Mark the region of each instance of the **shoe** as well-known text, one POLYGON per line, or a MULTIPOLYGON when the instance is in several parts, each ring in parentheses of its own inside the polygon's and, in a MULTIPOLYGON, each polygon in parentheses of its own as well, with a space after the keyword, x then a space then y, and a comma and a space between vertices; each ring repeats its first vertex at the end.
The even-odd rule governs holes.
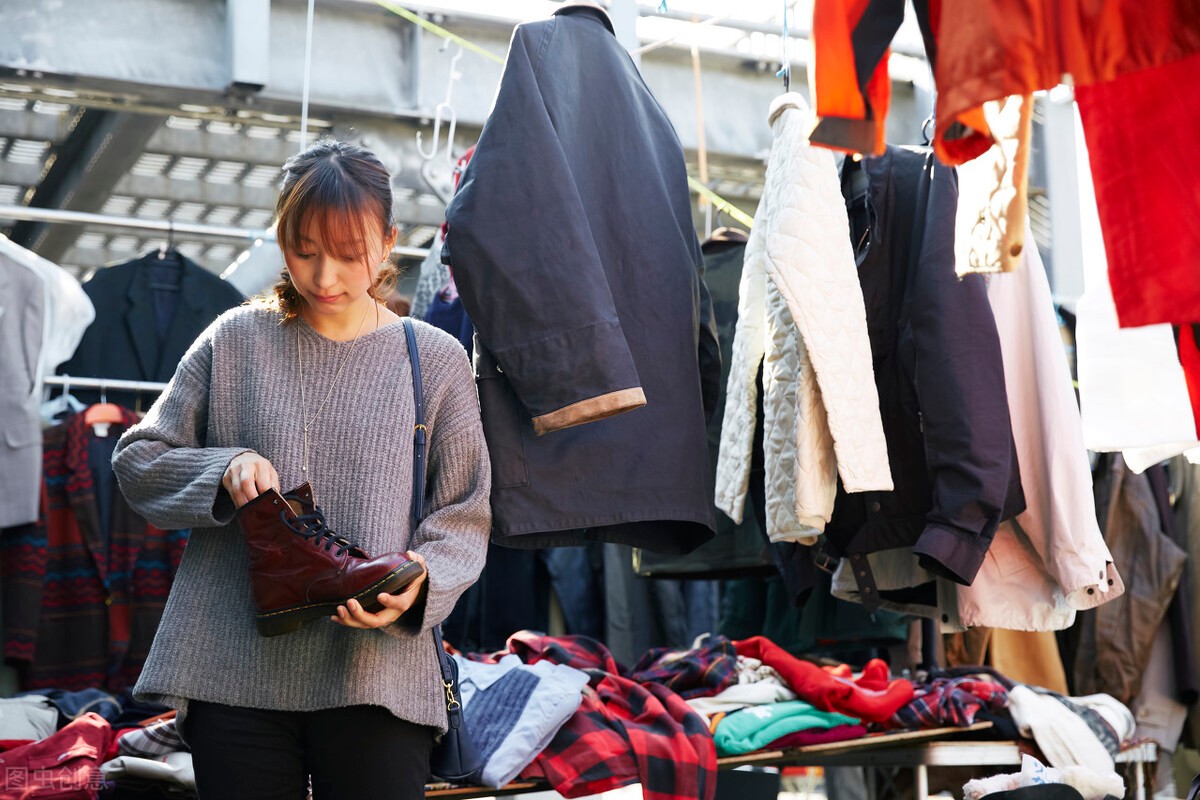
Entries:
POLYGON ((337 607, 356 599, 369 614, 384 608, 376 596, 381 593, 397 594, 423 573, 423 566, 399 552, 373 558, 348 539, 329 529, 322 511, 313 501, 311 488, 307 483, 286 495, 270 489, 240 508, 236 517, 250 552, 252 590, 258 611, 256 622, 260 634, 269 637, 293 632, 309 621, 336 614, 337 607))

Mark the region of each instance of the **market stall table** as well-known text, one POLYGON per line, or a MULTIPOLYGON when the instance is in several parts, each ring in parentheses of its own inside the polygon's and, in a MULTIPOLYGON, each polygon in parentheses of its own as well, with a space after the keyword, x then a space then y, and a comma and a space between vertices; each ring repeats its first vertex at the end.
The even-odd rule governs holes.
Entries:
MULTIPOLYGON (((982 723, 966 728, 946 728, 870 735, 853 741, 811 746, 783 751, 763 751, 718 759, 718 769, 732 769, 742 766, 775 767, 799 766, 814 767, 872 767, 913 769, 915 778, 915 800, 928 800, 928 768, 981 766, 1020 767, 1023 753, 1021 742, 1012 741, 949 741, 953 737, 985 730, 991 727, 991 723, 982 723)), ((501 789, 472 786, 431 785, 426 791, 426 798, 453 798, 457 800, 528 793, 550 790, 545 783, 537 781, 517 781, 501 789)), ((1152 741, 1128 746, 1114 760, 1119 764, 1134 764, 1135 800, 1146 800, 1144 765, 1157 759, 1157 747, 1152 741)))

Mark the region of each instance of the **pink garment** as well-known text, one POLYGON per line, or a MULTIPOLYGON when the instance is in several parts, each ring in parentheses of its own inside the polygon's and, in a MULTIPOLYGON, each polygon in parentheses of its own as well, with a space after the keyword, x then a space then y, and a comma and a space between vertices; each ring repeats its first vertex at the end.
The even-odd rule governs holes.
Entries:
POLYGON ((1000 340, 1010 414, 1027 508, 1013 521, 1002 523, 972 586, 957 588, 962 625, 1033 631, 1063 630, 1073 624, 1076 611, 1094 607, 1121 595, 1125 588, 1098 526, 1090 468, 1080 416, 1047 278, 1031 230, 1027 230, 1021 269, 989 278, 988 292, 1000 340))
POLYGON ((867 734, 867 727, 860 725, 841 725, 823 730, 814 730, 798 731, 782 737, 770 743, 763 750, 780 750, 859 739, 867 734))
POLYGON ((5 752, 0 757, 0 776, 3 780, 1 797, 25 800, 95 800, 102 785, 100 759, 107 750, 112 734, 110 724, 96 713, 87 712, 46 739, 5 752))

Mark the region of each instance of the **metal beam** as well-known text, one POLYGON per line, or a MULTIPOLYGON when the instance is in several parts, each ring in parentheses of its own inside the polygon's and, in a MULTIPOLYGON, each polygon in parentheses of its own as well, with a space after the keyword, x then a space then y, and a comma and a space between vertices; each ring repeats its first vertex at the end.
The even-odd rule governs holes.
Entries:
MULTIPOLYGON (((85 111, 77 117, 71 133, 63 143, 54 148, 54 161, 29 202, 32 207, 68 209, 80 211, 97 211, 107 199, 116 183, 137 160, 145 143, 159 124, 158 120, 142 116, 98 111, 85 111)), ((79 232, 78 228, 67 226, 50 229, 38 223, 22 222, 13 228, 12 239, 53 261, 65 252, 79 232)))
POLYGON ((270 0, 226 0, 226 30, 230 64, 230 76, 229 89, 236 92, 255 93, 261 91, 268 82, 270 67, 270 0))

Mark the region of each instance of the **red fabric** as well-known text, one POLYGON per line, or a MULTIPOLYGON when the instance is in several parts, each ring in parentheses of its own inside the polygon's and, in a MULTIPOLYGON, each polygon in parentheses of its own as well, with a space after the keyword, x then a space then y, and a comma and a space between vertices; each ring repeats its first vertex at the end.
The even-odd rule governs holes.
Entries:
POLYGON ((1195 220, 1200 211, 1200 150, 1197 146, 1197 133, 1200 129, 1200 54, 1161 67, 1133 72, 1104 83, 1075 88, 1088 148, 1114 300, 1122 328, 1164 323, 1181 325, 1200 321, 1200 227, 1195 220))
POLYGON ((1200 323, 1189 326, 1185 326, 1178 331, 1180 360, 1183 367, 1193 411, 1197 432, 1197 438, 1200 439, 1200 323))
POLYGON ((769 750, 782 750, 821 744, 825 744, 853 740, 861 738, 867 734, 867 727, 860 725, 841 725, 825 730, 808 730, 794 732, 772 742, 762 749, 769 750))
POLYGON ((22 747, 33 743, 37 740, 19 739, 0 739, 0 753, 9 751, 18 747, 22 747))
POLYGON ((529 664, 544 660, 586 671, 591 681, 584 690, 582 705, 521 777, 545 777, 559 794, 567 798, 582 797, 641 782, 644 800, 712 800, 716 786, 716 750, 706 723, 678 694, 656 682, 641 685, 624 676, 611 654, 601 643, 584 636, 551 637, 524 631, 510 637, 507 649, 529 664))
POLYGON ((755 637, 734 643, 739 655, 759 659, 766 665, 774 668, 799 697, 821 710, 842 713, 865 721, 883 723, 914 698, 913 683, 904 679, 891 680, 886 662, 873 658, 866 666, 861 677, 856 680, 823 669, 814 664, 796 658, 765 637, 755 637))
POLYGON ((25 800, 95 800, 102 783, 99 760, 107 750, 112 734, 109 722, 89 711, 46 739, 6 752, 3 757, 3 797, 25 800))

